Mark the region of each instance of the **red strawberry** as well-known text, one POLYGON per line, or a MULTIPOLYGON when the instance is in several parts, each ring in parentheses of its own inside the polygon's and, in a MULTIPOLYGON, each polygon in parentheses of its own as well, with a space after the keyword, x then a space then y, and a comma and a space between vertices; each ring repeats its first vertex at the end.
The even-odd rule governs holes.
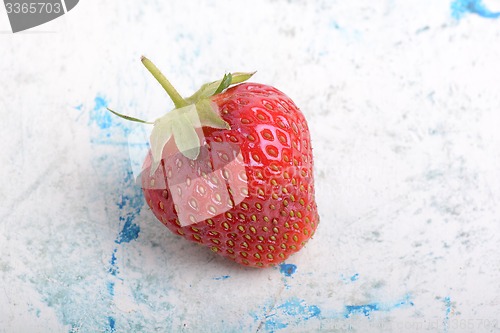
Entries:
MULTIPOLYGON (((315 232, 319 219, 314 198, 313 161, 309 130, 304 116, 289 97, 273 87, 255 83, 244 83, 252 74, 238 73, 226 75, 222 80, 205 85, 191 97, 183 99, 150 61, 143 57, 142 61, 163 86, 174 102, 177 108, 155 121, 151 141, 151 150, 143 164, 142 185, 145 198, 155 216, 173 232, 189 240, 205 245, 215 252, 244 265, 262 267, 278 264, 302 248, 315 232), (231 84, 241 83, 226 90, 231 84)), ((140 121, 134 118, 122 116, 130 120, 140 121)))

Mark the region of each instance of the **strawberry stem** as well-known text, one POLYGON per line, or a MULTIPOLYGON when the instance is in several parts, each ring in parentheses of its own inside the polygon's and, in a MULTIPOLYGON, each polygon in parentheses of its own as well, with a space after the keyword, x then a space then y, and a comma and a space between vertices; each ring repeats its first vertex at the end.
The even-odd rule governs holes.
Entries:
POLYGON ((230 125, 220 116, 217 104, 212 100, 212 96, 221 93, 231 85, 240 83, 249 79, 256 72, 250 73, 237 72, 227 74, 220 80, 205 84, 196 92, 191 96, 185 99, 181 96, 173 86, 155 65, 143 55, 140 60, 147 69, 163 87, 175 105, 175 108, 153 122, 146 121, 119 113, 108 108, 111 113, 126 120, 147 124, 153 124, 153 128, 150 139, 152 157, 153 161, 150 172, 153 174, 159 166, 163 155, 163 149, 172 136, 176 146, 183 155, 192 160, 197 159, 200 151, 200 140, 196 128, 207 127, 230 130, 230 125))
POLYGON ((151 74, 152 74, 165 90, 173 102, 176 108, 181 108, 187 106, 188 104, 177 91, 174 87, 168 80, 161 72, 149 59, 144 56, 141 56, 141 61, 151 74))

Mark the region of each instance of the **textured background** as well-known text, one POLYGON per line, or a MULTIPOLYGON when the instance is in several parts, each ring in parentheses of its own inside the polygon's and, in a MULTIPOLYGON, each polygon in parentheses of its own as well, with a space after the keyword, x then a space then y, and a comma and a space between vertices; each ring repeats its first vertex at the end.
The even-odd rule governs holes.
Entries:
POLYGON ((500 19, 500 1, 444 0, 274 1, 83 1, 64 17, 23 33, 11 34, 4 8, 0 7, 0 174, 0 332, 315 332, 500 332, 500 209, 500 19), (185 96, 191 93, 202 83, 220 78, 224 72, 259 70, 253 80, 277 86, 296 102, 308 118, 313 140, 320 224, 314 240, 280 267, 263 270, 241 268, 169 233, 144 205, 139 187, 135 187, 129 156, 140 156, 148 143, 140 137, 127 144, 134 127, 106 114, 105 105, 141 118, 152 119, 173 107, 166 95, 139 62, 140 54, 150 56, 185 96))

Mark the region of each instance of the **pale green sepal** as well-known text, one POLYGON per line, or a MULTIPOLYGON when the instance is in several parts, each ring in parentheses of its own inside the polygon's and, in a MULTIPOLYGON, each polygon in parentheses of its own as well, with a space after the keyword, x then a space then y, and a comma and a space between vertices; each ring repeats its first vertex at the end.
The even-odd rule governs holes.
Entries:
MULTIPOLYGON (((202 99, 207 98, 214 95, 217 91, 223 81, 229 75, 225 75, 223 79, 209 83, 205 84, 196 92, 191 96, 185 99, 189 103, 195 103, 202 99)), ((246 81, 253 76, 256 72, 237 72, 230 74, 231 80, 228 86, 246 81)))
POLYGON ((218 114, 218 109, 216 103, 213 102, 208 98, 201 100, 196 103, 196 107, 201 124, 203 126, 221 129, 230 129, 229 124, 221 118, 218 114))
POLYGON ((231 85, 239 83, 246 81, 252 77, 256 72, 255 71, 253 72, 236 72, 231 74, 232 76, 231 85))
POLYGON ((214 94, 220 84, 220 81, 217 85, 217 82, 211 82, 213 83, 208 83, 201 86, 202 87, 191 96, 185 99, 187 103, 192 104, 193 104, 202 99, 204 99, 214 94))
POLYGON ((112 110, 109 108, 107 108, 107 110, 119 117, 123 118, 123 119, 135 122, 147 124, 154 124, 151 122, 145 121, 140 119, 125 115, 112 110))
POLYGON ((195 105, 191 105, 174 111, 182 111, 172 118, 172 129, 175 142, 178 149, 183 155, 192 160, 196 159, 198 157, 200 150, 200 140, 195 129, 201 127, 200 120, 196 111, 195 105))
POLYGON ((174 116, 181 121, 190 123, 192 127, 199 128, 202 126, 201 120, 199 115, 197 111, 196 105, 191 104, 187 106, 182 108, 176 109, 172 111, 172 115, 173 114, 178 116, 174 116))
POLYGON ((167 113, 167 114, 156 120, 151 134, 150 139, 152 158, 152 164, 150 172, 151 176, 156 170, 161 162, 163 149, 166 144, 172 135, 172 128, 171 113, 167 113))

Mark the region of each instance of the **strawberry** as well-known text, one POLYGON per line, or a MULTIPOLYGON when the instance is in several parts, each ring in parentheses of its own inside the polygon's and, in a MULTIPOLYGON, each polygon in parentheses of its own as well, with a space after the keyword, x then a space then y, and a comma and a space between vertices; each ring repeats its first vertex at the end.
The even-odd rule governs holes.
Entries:
MULTIPOLYGON (((308 126, 303 115, 291 99, 274 87, 256 83, 243 83, 254 73, 237 73, 225 75, 222 80, 203 85, 201 89, 189 98, 182 98, 170 83, 148 59, 143 57, 142 62, 165 89, 175 104, 175 109, 153 122, 154 127, 151 136, 151 148, 145 160, 141 177, 143 192, 147 203, 156 217, 175 234, 208 247, 214 252, 244 265, 256 267, 266 267, 278 264, 302 248, 315 232, 319 221, 314 195, 313 172, 313 159, 308 126)), ((118 115, 132 121, 147 122, 109 110, 118 115)))

